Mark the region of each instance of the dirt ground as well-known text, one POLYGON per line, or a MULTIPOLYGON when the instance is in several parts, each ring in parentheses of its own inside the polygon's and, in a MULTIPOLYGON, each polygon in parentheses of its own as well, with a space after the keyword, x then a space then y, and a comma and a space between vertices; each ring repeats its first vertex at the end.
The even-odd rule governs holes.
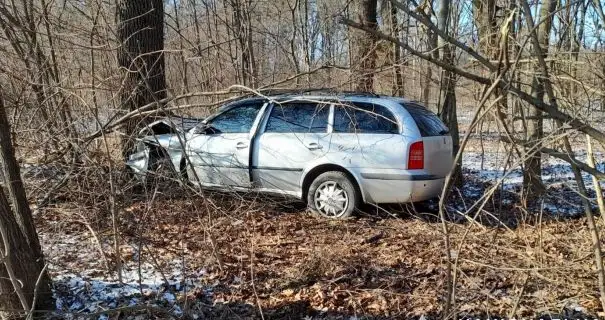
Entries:
MULTIPOLYGON (((445 300, 445 249, 442 225, 433 213, 390 209, 393 214, 363 215, 347 221, 326 220, 308 213, 299 204, 252 198, 244 199, 220 195, 202 197, 186 196, 167 198, 159 194, 152 202, 133 200, 130 206, 123 209, 121 255, 125 264, 136 265, 138 259, 153 263, 160 271, 176 260, 183 262, 183 274, 202 269, 203 275, 191 277, 199 286, 188 292, 176 290, 175 298, 185 314, 197 319, 397 319, 426 316, 434 317, 442 313, 445 300), (136 247, 145 248, 135 255, 136 247)), ((506 316, 527 317, 540 315, 595 316, 600 308, 595 270, 587 225, 585 219, 539 221, 541 215, 513 209, 518 222, 512 227, 484 225, 475 222, 447 223, 451 233, 452 257, 456 259, 455 310, 458 316, 506 316)), ((44 221, 38 221, 41 234, 87 234, 87 229, 76 219, 70 220, 66 208, 56 207, 46 212, 44 221)), ((90 268, 101 259, 92 251, 89 265, 85 262, 61 267, 75 273, 90 268)), ((65 249, 52 253, 51 264, 74 260, 65 249)), ((165 318, 171 312, 155 308, 143 317, 165 318)), ((97 235, 103 243, 110 242, 110 230, 106 229, 97 235)), ((102 225, 103 216, 89 223, 102 225)), ((104 244, 105 253, 111 258, 111 248, 104 244)), ((175 288, 165 287, 167 293, 175 288)))

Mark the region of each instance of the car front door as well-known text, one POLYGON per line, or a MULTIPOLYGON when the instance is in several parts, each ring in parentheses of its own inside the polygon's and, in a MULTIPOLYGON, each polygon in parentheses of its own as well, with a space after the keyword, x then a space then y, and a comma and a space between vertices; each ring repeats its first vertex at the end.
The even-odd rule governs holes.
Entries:
POLYGON ((211 119, 201 127, 201 132, 193 135, 187 143, 187 155, 196 173, 189 173, 189 179, 193 182, 208 186, 230 186, 247 188, 251 186, 249 171, 250 145, 253 132, 258 123, 259 114, 263 104, 262 102, 252 102, 230 108, 211 119))
POLYGON ((328 132, 328 120, 330 109, 330 104, 320 104, 313 102, 291 102, 289 103, 275 103, 272 108, 263 131, 255 142, 256 147, 252 164, 254 180, 259 188, 269 191, 297 195, 300 191, 299 183, 303 170, 308 163, 325 155, 329 147, 328 132))

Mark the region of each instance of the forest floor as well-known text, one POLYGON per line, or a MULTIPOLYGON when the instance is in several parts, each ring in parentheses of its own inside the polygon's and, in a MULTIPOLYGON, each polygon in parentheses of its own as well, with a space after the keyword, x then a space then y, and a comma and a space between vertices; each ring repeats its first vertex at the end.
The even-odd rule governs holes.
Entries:
MULTIPOLYGON (((115 271, 107 272, 104 259, 89 233, 78 225, 48 223, 41 232, 55 286, 58 309, 64 312, 61 317, 129 306, 138 310, 141 304, 155 307, 147 311, 159 318, 187 314, 203 319, 261 318, 261 310, 265 319, 301 319, 306 316, 331 319, 431 317, 442 311, 444 286, 443 241, 440 224, 419 216, 405 215, 398 217, 364 217, 347 221, 327 221, 299 211, 285 213, 281 210, 258 210, 252 204, 245 214, 220 215, 212 218, 211 228, 207 229, 205 214, 196 212, 192 200, 173 200, 160 203, 151 213, 142 204, 129 208, 131 223, 122 227, 133 236, 124 237, 121 252, 124 263, 123 285, 119 284, 115 271), (146 226, 140 236, 135 236, 141 224, 146 226)), ((461 224, 452 227, 452 252, 458 259, 457 308, 465 315, 507 316, 514 308, 518 316, 554 313, 591 313, 599 307, 589 234, 584 218, 562 222, 550 221, 539 225, 524 223, 513 229, 461 224)), ((109 251, 110 242, 102 242, 104 250, 109 251)), ((134 311, 126 308, 121 313, 134 311)))
MULTIPOLYGON (((120 209, 122 283, 117 277, 110 216, 106 215, 90 220, 97 208, 69 202, 50 206, 37 215, 38 229, 54 283, 58 318, 78 318, 85 315, 101 319, 124 317, 128 318, 253 319, 369 319, 433 318, 443 311, 445 287, 444 240, 441 223, 432 204, 414 208, 410 206, 367 207, 366 212, 351 220, 333 221, 313 216, 299 203, 266 197, 204 193, 204 198, 179 191, 131 200, 128 206, 120 209)), ((510 316, 563 315, 568 316, 597 315, 600 304, 589 233, 569 167, 557 160, 545 160, 544 179, 550 192, 544 201, 527 208, 521 207, 518 195, 522 174, 521 168, 506 164, 508 155, 492 142, 487 150, 474 142, 464 158, 465 187, 454 191, 448 202, 452 255, 456 260, 456 300, 454 306, 459 316, 510 316), (477 217, 474 205, 487 189, 495 185, 501 186, 477 217)), ((604 155, 597 154, 600 170, 605 169, 604 155)), ((605 228, 602 219, 597 218, 601 229, 605 228)), ((584 176, 586 183, 591 186, 590 176, 584 176)))

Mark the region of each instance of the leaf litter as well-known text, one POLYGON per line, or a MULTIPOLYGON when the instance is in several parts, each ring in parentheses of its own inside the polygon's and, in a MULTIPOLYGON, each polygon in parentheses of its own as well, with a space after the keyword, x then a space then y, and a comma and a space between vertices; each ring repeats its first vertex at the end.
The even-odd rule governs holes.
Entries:
MULTIPOLYGON (((284 204, 272 198, 234 197, 207 194, 205 198, 189 196, 158 199, 150 209, 144 201, 136 201, 123 212, 121 231, 122 284, 118 281, 110 229, 101 226, 96 237, 70 214, 60 205, 45 211, 43 219, 38 219, 41 240, 53 280, 58 318, 76 318, 90 313, 103 320, 115 309, 142 306, 150 307, 143 311, 123 312, 132 318, 141 317, 241 318, 302 319, 377 319, 419 317, 434 318, 442 311, 445 274, 441 228, 433 213, 402 206, 388 208, 389 214, 363 214, 358 219, 343 221, 325 220, 309 214, 301 206, 284 204)), ((553 215, 540 225, 530 219, 507 230, 489 223, 481 225, 452 223, 452 241, 458 263, 457 299, 456 306, 462 315, 505 315, 518 300, 517 315, 527 316, 564 310, 568 313, 595 313, 599 306, 588 228, 582 218, 562 221, 557 220, 576 216, 578 202, 568 199, 573 190, 569 169, 552 159, 545 164, 548 187, 568 194, 554 197, 558 202, 544 202, 539 209, 553 215)), ((465 175, 470 182, 449 203, 450 208, 459 208, 461 212, 481 196, 490 183, 502 177, 501 159, 481 159, 470 151, 464 158, 465 175)), ((491 203, 490 211, 521 221, 514 196, 523 173, 514 168, 502 182, 503 189, 500 206, 491 203)), ((603 167, 603 155, 599 154, 599 166, 603 167)))

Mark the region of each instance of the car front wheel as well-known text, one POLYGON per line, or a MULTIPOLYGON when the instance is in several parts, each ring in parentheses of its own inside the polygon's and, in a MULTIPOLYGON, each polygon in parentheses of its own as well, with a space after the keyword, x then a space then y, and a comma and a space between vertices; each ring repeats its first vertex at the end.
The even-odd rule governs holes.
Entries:
POLYGON ((339 219, 347 218, 351 216, 357 205, 359 198, 354 183, 345 173, 337 171, 330 171, 321 174, 313 181, 308 190, 307 201, 309 207, 314 211, 325 217, 339 219))

